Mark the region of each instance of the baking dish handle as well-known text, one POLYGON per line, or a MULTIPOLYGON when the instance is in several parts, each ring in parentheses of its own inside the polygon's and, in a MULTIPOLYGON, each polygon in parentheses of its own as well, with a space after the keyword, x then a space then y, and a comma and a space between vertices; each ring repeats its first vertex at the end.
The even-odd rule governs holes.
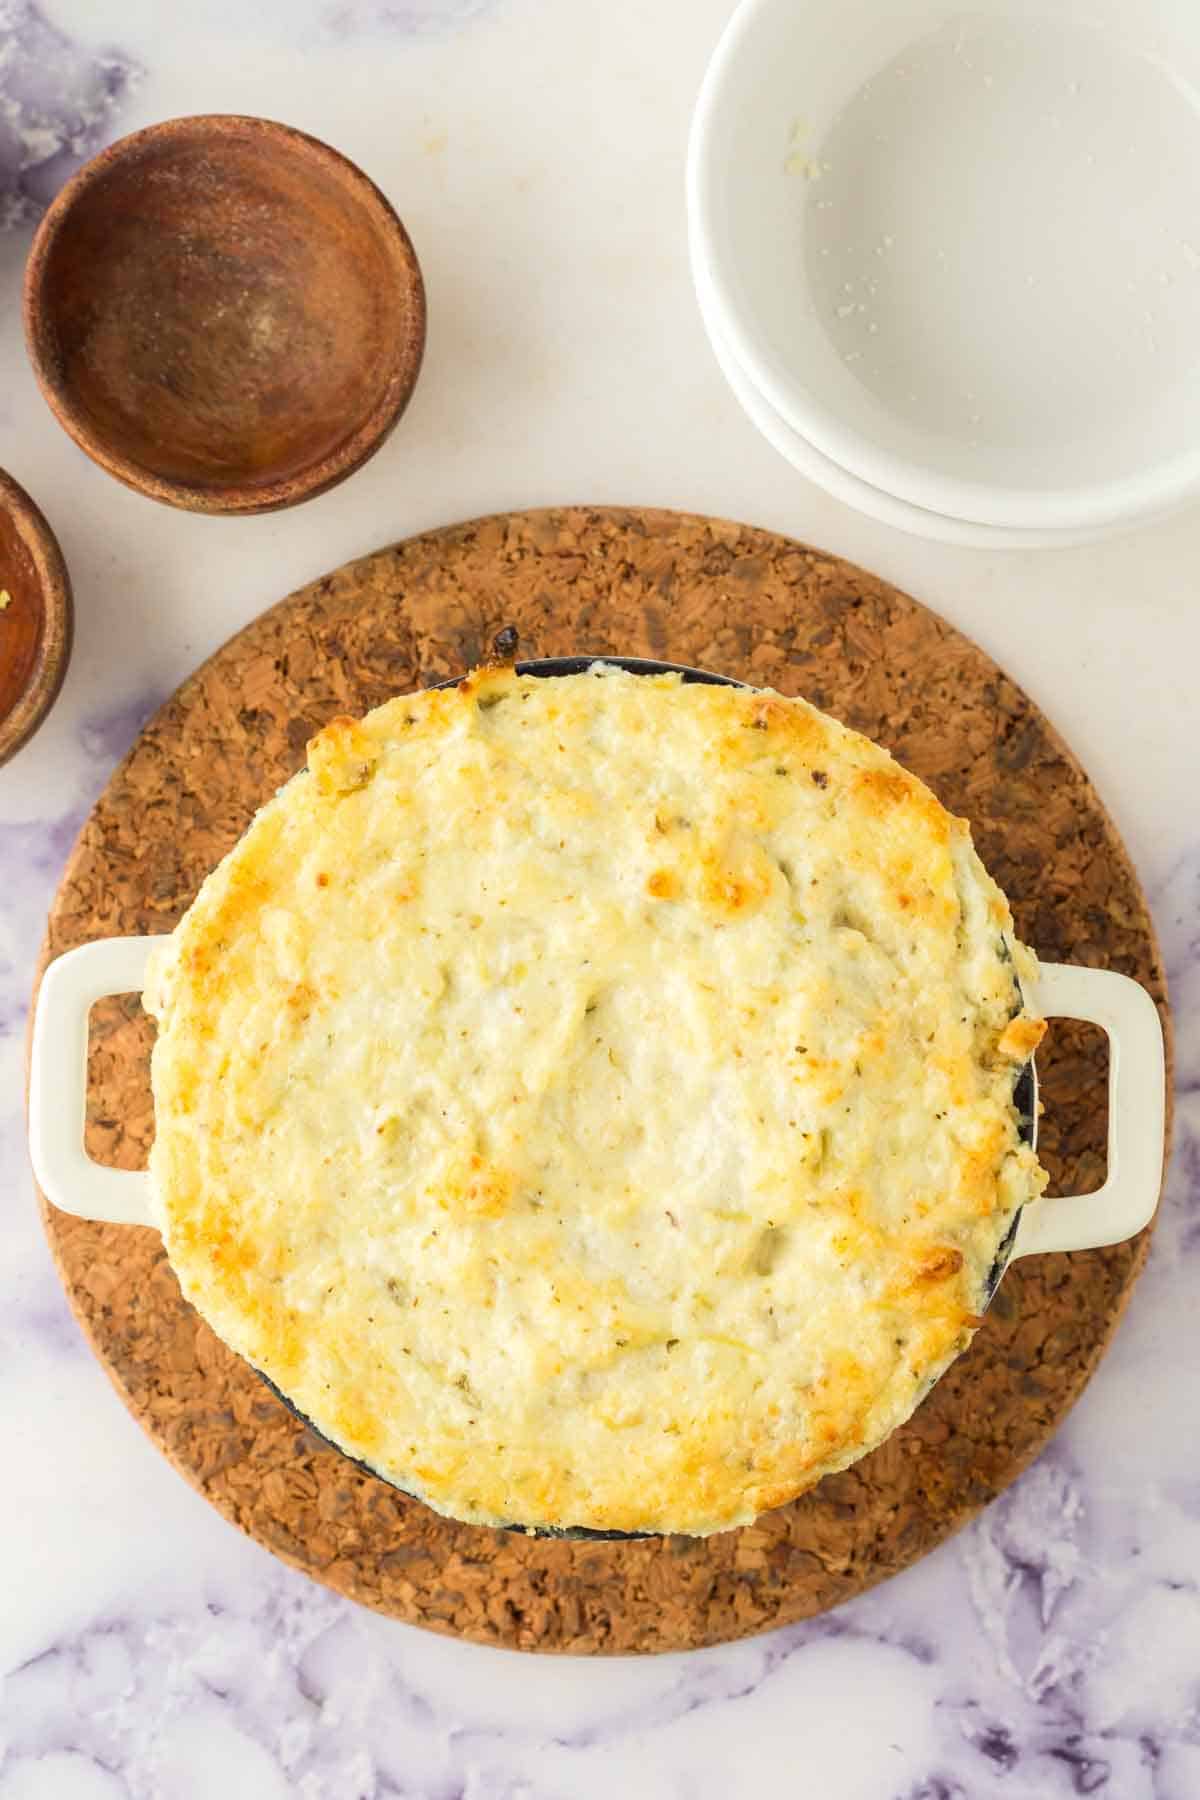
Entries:
POLYGON ((38 994, 31 1041, 29 1095, 30 1153, 36 1180, 47 1200, 61 1210, 93 1221, 153 1225, 149 1174, 101 1166, 88 1156, 84 1147, 86 1107, 89 1011, 95 1002, 110 995, 142 991, 150 952, 161 939, 153 937, 99 939, 65 953, 46 967, 38 994))
POLYGON ((1078 966, 1043 964, 1029 1002, 1046 1017, 1065 1017, 1091 1022, 1105 1031, 1109 1040, 1107 1179, 1099 1190, 1081 1195, 1045 1197, 1026 1208, 1020 1220, 1012 1257, 1046 1252, 1075 1251, 1116 1243, 1132 1237, 1150 1221, 1157 1205, 1162 1181, 1165 1125, 1165 1063, 1163 1033, 1157 1009, 1147 989, 1120 973, 1078 966))

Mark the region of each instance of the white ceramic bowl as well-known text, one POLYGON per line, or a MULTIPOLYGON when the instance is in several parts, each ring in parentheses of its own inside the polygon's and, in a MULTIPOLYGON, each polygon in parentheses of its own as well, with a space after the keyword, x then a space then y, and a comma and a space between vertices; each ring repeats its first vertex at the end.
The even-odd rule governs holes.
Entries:
POLYGON ((739 365, 721 334, 710 297, 697 277, 697 296, 714 354, 730 388, 749 419, 773 447, 804 476, 847 505, 890 526, 935 541, 975 548, 1000 549, 1039 549, 1062 548, 1111 536, 1125 528, 1121 523, 1067 531, 1029 530, 983 525, 918 508, 864 482, 826 457, 781 418, 739 365))
POLYGON ((922 511, 1001 530, 1084 534, 1149 518, 1200 494, 1200 134, 1200 5, 1170 0, 978 0, 970 11, 935 0, 742 0, 713 57, 696 106, 689 153, 688 194, 693 261, 723 340, 746 379, 790 431, 858 482, 922 511))

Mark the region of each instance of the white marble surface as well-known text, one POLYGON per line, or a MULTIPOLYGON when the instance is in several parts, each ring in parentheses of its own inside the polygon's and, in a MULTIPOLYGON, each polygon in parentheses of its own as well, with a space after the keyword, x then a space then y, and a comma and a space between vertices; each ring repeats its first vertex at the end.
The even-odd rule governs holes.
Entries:
POLYGON ((218 0, 188 8, 140 0, 0 0, 0 462, 31 490, 57 527, 76 585, 79 638, 54 717, 0 776, 0 1537, 0 1800, 357 1800, 394 1795, 481 1800, 684 1800, 768 1792, 819 1800, 1035 1800, 1098 1792, 1110 1800, 1195 1800, 1200 1793, 1200 1358, 1193 1292, 1200 1269, 1200 822, 1197 811, 1200 513, 1097 549, 1000 555, 926 545, 857 518, 803 483, 753 434, 717 375, 688 290, 681 164, 690 102, 727 0, 218 0), (417 529, 499 507, 579 499, 670 504, 732 515, 805 537, 868 564, 930 602, 996 654, 1066 732, 1104 792, 1150 889, 1171 970, 1180 1031, 1178 1147, 1153 1256, 1110 1357, 1048 1454, 982 1520, 911 1573, 821 1623, 690 1657, 606 1664, 526 1658, 452 1644, 377 1618, 331 1597, 238 1536, 175 1476, 124 1412, 84 1345, 56 1283, 35 1214, 21 1119, 23 1014, 45 909, 77 823, 144 716, 203 655, 269 601, 348 556, 417 529), (291 514, 231 522, 174 514, 122 490, 80 455, 51 420, 25 363, 19 328, 20 270, 39 205, 87 149, 143 122, 202 109, 279 116, 332 141, 371 172, 407 219, 429 278, 430 352, 410 414, 384 451, 346 486, 291 514))

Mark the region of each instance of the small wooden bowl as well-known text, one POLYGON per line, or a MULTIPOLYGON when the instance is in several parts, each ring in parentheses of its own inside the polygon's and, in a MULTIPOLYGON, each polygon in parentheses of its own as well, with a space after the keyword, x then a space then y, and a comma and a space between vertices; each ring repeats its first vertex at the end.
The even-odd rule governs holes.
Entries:
POLYGON ((40 225, 28 260, 24 295, 26 339, 37 378, 58 421, 93 459, 128 486, 168 504, 209 513, 255 513, 293 505, 335 486, 376 451, 399 420, 415 385, 423 354, 426 312, 422 274, 408 234, 385 197, 361 171, 330 147, 288 126, 257 118, 215 115, 173 119, 123 138, 92 160, 61 190, 40 225))
POLYGON ((0 764, 6 761, 32 735, 49 710, 60 689, 69 659, 73 627, 73 606, 68 574, 58 543, 42 513, 24 490, 0 469, 0 596, 8 596, 0 608, 0 764))

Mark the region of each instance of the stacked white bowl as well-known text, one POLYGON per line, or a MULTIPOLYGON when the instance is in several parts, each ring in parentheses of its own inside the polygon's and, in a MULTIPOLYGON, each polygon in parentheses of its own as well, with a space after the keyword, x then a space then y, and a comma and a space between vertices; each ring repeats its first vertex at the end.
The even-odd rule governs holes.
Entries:
POLYGON ((759 430, 804 474, 864 512, 923 535, 979 545, 1059 545, 1104 536, 1172 511, 1200 494, 1200 3, 1184 0, 977 0, 968 8, 931 0, 741 0, 714 54, 695 109, 687 170, 693 276, 708 332, 730 385, 759 430))

